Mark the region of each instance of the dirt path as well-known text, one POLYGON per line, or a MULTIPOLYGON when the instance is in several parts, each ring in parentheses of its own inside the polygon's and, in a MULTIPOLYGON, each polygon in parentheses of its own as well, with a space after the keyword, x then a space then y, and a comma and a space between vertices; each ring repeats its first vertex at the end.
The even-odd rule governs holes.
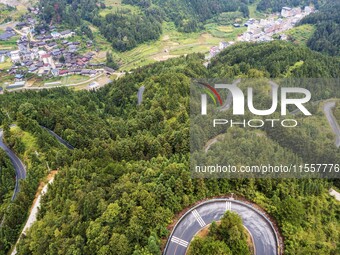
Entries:
POLYGON ((224 136, 224 134, 221 134, 209 140, 204 147, 205 154, 206 153, 207 153, 211 146, 222 139, 224 136))
POLYGON ((42 196, 46 194, 48 188, 48 184, 49 184, 53 183, 55 175, 57 174, 57 171, 51 171, 47 178, 48 183, 46 184, 42 182, 40 184, 34 200, 32 206, 30 210, 30 213, 26 223, 14 248, 11 254, 11 255, 15 255, 17 252, 16 246, 19 242, 22 235, 22 234, 26 234, 28 230, 33 224, 37 219, 38 212, 40 207, 41 201, 42 196))
POLYGON ((336 200, 340 201, 340 193, 333 189, 330 189, 329 193, 330 195, 335 197, 336 200))

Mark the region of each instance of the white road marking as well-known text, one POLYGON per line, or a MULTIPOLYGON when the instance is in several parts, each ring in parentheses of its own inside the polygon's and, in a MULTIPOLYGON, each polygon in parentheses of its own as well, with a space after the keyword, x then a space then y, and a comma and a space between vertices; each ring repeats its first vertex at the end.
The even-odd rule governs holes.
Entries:
POLYGON ((186 248, 187 248, 187 247, 189 243, 186 241, 174 236, 172 236, 171 241, 172 242, 176 243, 186 248))
POLYGON ((193 210, 192 213, 202 228, 203 227, 206 225, 206 224, 197 211, 198 210, 193 210))
POLYGON ((226 211, 229 211, 227 210, 231 211, 231 202, 227 201, 226 202, 226 211))

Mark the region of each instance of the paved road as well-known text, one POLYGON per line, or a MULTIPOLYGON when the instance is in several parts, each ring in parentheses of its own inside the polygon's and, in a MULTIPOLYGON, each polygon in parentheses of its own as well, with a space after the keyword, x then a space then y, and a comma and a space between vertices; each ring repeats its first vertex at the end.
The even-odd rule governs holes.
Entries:
POLYGON ((64 145, 69 149, 73 150, 74 148, 74 147, 58 135, 56 133, 49 129, 43 126, 41 126, 42 128, 46 130, 53 136, 62 144, 64 145))
MULTIPOLYGON (((229 110, 231 106, 233 101, 233 97, 231 92, 229 90, 228 93, 227 98, 224 104, 220 109, 220 111, 225 111, 229 110)), ((236 80, 231 84, 237 86, 241 81, 241 79, 238 79, 236 80)))
POLYGON ((230 210, 239 214, 243 221, 244 225, 249 231, 254 241, 255 250, 257 255, 278 255, 278 243, 276 233, 270 222, 265 218, 261 212, 250 206, 239 201, 231 199, 215 199, 203 203, 189 210, 178 222, 170 236, 166 247, 164 251, 164 255, 184 255, 190 242, 196 233, 206 225, 207 225, 214 221, 218 221, 224 214, 226 210, 230 210))
POLYGON ((16 175, 16 183, 14 192, 12 197, 12 201, 14 200, 16 196, 19 191, 19 181, 26 178, 26 169, 24 165, 20 159, 16 156, 14 152, 5 145, 3 141, 3 130, 0 129, 0 148, 2 148, 6 153, 10 159, 14 167, 16 175))
POLYGON ((138 105, 140 105, 142 103, 143 99, 143 95, 145 88, 143 85, 142 87, 140 87, 137 94, 138 100, 138 105))
MULTIPOLYGON (((3 141, 3 131, 4 130, 0 129, 0 148, 2 148, 6 153, 9 157, 14 167, 16 176, 16 183, 14 192, 12 196, 12 201, 14 200, 20 189, 19 188, 19 181, 26 178, 26 168, 24 164, 22 162, 16 155, 3 141)), ((52 135, 61 143, 65 145, 66 147, 70 149, 74 149, 74 147, 55 133, 52 131, 44 127, 41 127, 45 129, 52 135)), ((12 125, 10 126, 14 126, 16 125, 12 125)))
POLYGON ((336 102, 334 101, 329 101, 324 104, 324 112, 329 123, 336 137, 336 139, 335 143, 337 147, 340 147, 340 127, 334 115, 333 114, 332 109, 336 106, 336 102))

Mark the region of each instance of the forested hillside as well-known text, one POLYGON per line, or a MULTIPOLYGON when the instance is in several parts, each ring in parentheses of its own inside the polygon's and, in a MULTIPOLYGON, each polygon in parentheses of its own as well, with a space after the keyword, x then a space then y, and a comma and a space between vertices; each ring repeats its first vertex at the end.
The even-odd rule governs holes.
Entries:
MULTIPOLYGON (((265 43, 256 44, 248 43, 240 44, 236 46, 230 47, 217 56, 219 57, 212 60, 211 67, 211 71, 214 77, 233 77, 240 74, 246 75, 250 78, 265 77, 273 77, 324 78, 331 78, 340 77, 340 71, 339 66, 340 60, 337 58, 325 56, 320 53, 313 52, 306 47, 297 47, 289 43, 284 43, 280 41, 275 41, 269 44, 265 43)), ((325 91, 315 91, 316 94, 325 93, 325 91)))
MULTIPOLYGON (((84 91, 76 92, 63 88, 33 92, 13 93, 0 96, 1 108, 25 131, 39 136, 38 123, 52 129, 77 148, 71 152, 60 152, 52 157, 46 149, 46 157, 56 158, 54 166, 59 168, 59 172, 43 201, 38 220, 18 245, 18 254, 111 254, 116 255, 160 254, 162 245, 169 234, 167 227, 177 213, 199 200, 232 192, 243 196, 261 206, 276 219, 285 239, 285 254, 292 255, 301 254, 330 255, 339 254, 340 212, 339 203, 327 193, 332 184, 328 179, 192 179, 189 169, 189 89, 191 78, 208 77, 255 77, 259 76, 276 77, 284 76, 311 77, 339 77, 339 60, 283 42, 261 44, 242 44, 231 47, 220 55, 207 70, 203 65, 204 55, 191 55, 159 63, 136 70, 132 73, 97 91, 84 91), (145 86, 142 105, 137 106, 137 91, 140 86, 145 86), (23 104, 29 104, 30 111, 24 111, 28 106, 23 104)), ((239 129, 229 135, 232 142, 238 145, 239 151, 223 143, 227 154, 232 158, 238 159, 240 163, 257 160, 257 155, 246 153, 252 141, 270 145, 261 147, 261 154, 270 156, 275 152, 276 160, 285 160, 287 155, 306 160, 304 149, 316 157, 329 157, 340 163, 340 153, 334 145, 334 137, 329 129, 316 123, 325 123, 324 116, 316 107, 314 119, 307 124, 308 128, 298 134, 261 130, 268 140, 263 139, 251 131, 239 129), (313 150, 312 145, 320 143, 326 151, 313 150), (301 140, 306 140, 301 147, 296 146, 301 140), (247 142, 246 136, 254 139, 247 142)), ((11 238, 4 250, 16 242, 11 238)), ((326 97, 325 91, 320 91, 320 98, 326 97)), ((3 114, 2 124, 8 121, 3 114)))
POLYGON ((197 31, 203 28, 204 22, 214 17, 223 12, 237 12, 246 17, 250 16, 247 4, 239 0, 227 1, 228 0, 218 1, 216 0, 212 1, 202 0, 198 1, 160 0, 150 1, 122 0, 123 4, 127 4, 132 5, 136 9, 126 8, 118 8, 114 11, 110 11, 113 7, 107 8, 104 1, 94 0, 74 0, 70 1, 62 0, 42 0, 38 3, 42 11, 41 24, 38 28, 48 29, 48 25, 64 25, 75 29, 81 27, 82 32, 86 31, 89 35, 89 22, 98 27, 102 35, 111 43, 113 47, 119 51, 124 51, 129 50, 135 47, 139 44, 153 40, 158 39, 162 32, 162 24, 165 20, 174 22, 178 30, 184 32, 192 32, 197 31), (100 14, 104 9, 109 11, 104 14, 100 14))
MULTIPOLYGON (((64 165, 68 160, 66 149, 50 136, 47 131, 41 128, 33 119, 37 116, 32 104, 25 104, 25 100, 8 103, 6 109, 10 110, 12 106, 17 107, 14 117, 19 126, 10 128, 8 116, 0 113, 0 122, 3 126, 5 139, 6 144, 11 147, 14 152, 23 160, 27 170, 27 179, 20 181, 20 191, 13 202, 10 202, 14 190, 15 180, 15 173, 12 164, 5 153, 1 149, 0 154, 0 182, 1 186, 0 191, 0 254, 5 255, 7 252, 16 242, 22 227, 25 222, 32 202, 37 191, 39 183, 47 174, 49 169, 56 169, 64 165)), ((1 104, 4 102, 1 97, 1 104)), ((5 107, 1 106, 2 110, 5 107)))
POLYGON ((312 37, 309 40, 307 44, 311 49, 328 54, 333 56, 340 55, 340 0, 332 0, 326 2, 326 4, 320 7, 320 11, 304 18, 299 24, 312 24, 316 26, 316 30, 312 37))
POLYGON ((151 1, 127 0, 123 0, 124 3, 140 6, 142 9, 147 10, 153 6, 158 6, 158 8, 162 10, 164 18, 175 22, 176 26, 180 31, 189 32, 198 31, 196 30, 201 29, 204 22, 223 12, 234 12, 239 11, 243 13, 244 17, 249 17, 249 10, 247 4, 253 3, 253 0, 239 1, 241 0, 198 0, 194 1, 184 0, 157 0, 151 1))
POLYGON ((11 199, 15 185, 15 173, 12 165, 11 164, 10 159, 6 156, 4 151, 0 150, 0 223, 11 200, 11 199))

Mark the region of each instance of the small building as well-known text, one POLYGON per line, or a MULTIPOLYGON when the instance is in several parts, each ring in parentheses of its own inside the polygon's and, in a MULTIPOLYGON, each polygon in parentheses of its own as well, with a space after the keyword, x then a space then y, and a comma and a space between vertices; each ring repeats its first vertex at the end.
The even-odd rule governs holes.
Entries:
POLYGON ((51 49, 57 46, 57 43, 56 42, 52 42, 46 45, 46 48, 47 46, 50 50, 51 49))
POLYGON ((35 39, 41 41, 42 39, 43 41, 45 37, 43 36, 36 36, 35 39))
POLYGON ((309 6, 305 6, 304 9, 305 14, 309 15, 309 14, 313 12, 313 9, 309 6))
POLYGON ((84 69, 81 71, 81 75, 90 75, 90 71, 92 71, 88 69, 84 69))
POLYGON ((288 7, 283 7, 281 11, 281 16, 285 18, 293 16, 292 15, 292 8, 288 7))
POLYGON ((54 38, 50 35, 46 35, 45 38, 45 40, 52 40, 54 38))
POLYGON ((12 89, 24 87, 26 83, 25 81, 20 81, 16 82, 13 84, 8 85, 6 88, 8 89, 12 89))
POLYGON ((114 73, 115 71, 115 70, 109 67, 105 66, 103 68, 108 76, 109 75, 110 75, 114 73))
POLYGON ((5 56, 10 52, 8 50, 0 50, 0 56, 5 56))
POLYGON ((24 62, 25 66, 29 66, 33 65, 33 62, 31 61, 26 61, 24 62))
POLYGON ((62 35, 59 35, 61 34, 55 31, 54 30, 51 34, 51 36, 55 39, 61 38, 59 37, 62 35))
POLYGON ((67 30, 60 32, 60 36, 61 38, 65 38, 72 37, 75 33, 70 30, 67 30))
POLYGON ((10 54, 12 62, 16 63, 21 61, 20 55, 20 51, 18 50, 14 51, 11 51, 10 54))
POLYGON ((38 69, 38 67, 34 65, 32 65, 28 70, 28 72, 32 73, 37 71, 38 69))
POLYGON ((61 56, 62 53, 61 52, 59 48, 57 48, 53 50, 52 49, 51 53, 53 57, 57 57, 61 56))
POLYGON ((59 75, 59 70, 57 69, 52 69, 51 72, 54 77, 60 76, 59 75))
POLYGON ((91 89, 95 89, 95 88, 99 87, 99 83, 97 82, 93 82, 89 84, 89 88, 91 89))
POLYGON ((17 24, 16 23, 16 27, 20 29, 23 27, 27 26, 28 24, 25 22, 21 22, 17 24))
POLYGON ((211 58, 216 56, 220 51, 218 47, 216 46, 215 46, 211 48, 210 51, 210 56, 211 58))
POLYGON ((24 77, 24 75, 22 74, 16 74, 15 77, 16 80, 19 81, 23 79, 24 77))
POLYGON ((60 76, 65 76, 69 74, 69 71, 67 70, 60 70, 59 73, 60 76))
POLYGON ((70 53, 73 53, 77 51, 77 46, 75 45, 70 45, 68 48, 70 53))
POLYGON ((14 29, 10 27, 6 27, 6 32, 13 33, 15 33, 14 29))
POLYGON ((7 32, 5 32, 1 34, 0 35, 0 40, 5 41, 6 41, 15 36, 15 33, 9 32, 5 31, 7 32))
POLYGON ((48 66, 52 66, 50 67, 55 68, 55 65, 51 55, 49 54, 44 54, 46 55, 42 55, 41 59, 46 67, 46 65, 48 66))
POLYGON ((219 45, 219 50, 221 50, 225 49, 228 45, 228 43, 226 42, 220 42, 219 45))
POLYGON ((44 41, 40 41, 42 42, 38 42, 35 44, 39 47, 45 46, 46 44, 46 42, 44 41))

